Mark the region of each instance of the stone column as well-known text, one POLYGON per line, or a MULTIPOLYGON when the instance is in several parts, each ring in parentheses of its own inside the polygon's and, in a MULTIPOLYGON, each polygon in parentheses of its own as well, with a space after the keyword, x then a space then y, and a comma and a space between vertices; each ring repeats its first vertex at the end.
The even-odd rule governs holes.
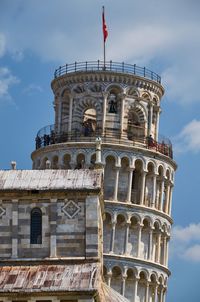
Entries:
POLYGON ((131 168, 130 166, 129 170, 129 174, 128 185, 127 200, 128 203, 131 203, 131 198, 132 188, 132 184, 133 174, 134 168, 131 168))
POLYGON ((148 254, 148 260, 150 260, 151 262, 152 258, 152 252, 153 238, 153 230, 154 229, 150 228, 149 233, 149 239, 148 254))
POLYGON ((166 194, 165 203, 164 212, 167 213, 168 209, 169 200, 170 190, 170 183, 168 180, 167 182, 166 194))
POLYGON ((166 238, 166 266, 168 266, 168 262, 169 252, 169 240, 170 239, 166 238))
POLYGON ((119 172, 120 166, 116 166, 115 169, 116 171, 115 180, 114 195, 114 200, 117 201, 118 199, 117 194, 118 196, 118 190, 119 176, 119 172))
POLYGON ((72 117, 73 103, 73 97, 74 96, 70 95, 69 110, 69 116, 68 125, 68 129, 69 135, 71 135, 72 127, 72 117))
POLYGON ((63 97, 59 96, 57 105, 58 109, 58 132, 60 135, 61 125, 61 121, 62 107, 62 98, 63 97))
POLYGON ((162 211, 163 202, 164 190, 164 183, 165 179, 166 178, 162 177, 161 184, 161 191, 159 203, 159 210, 162 211))
POLYGON ((133 301, 137 301, 137 295, 138 283, 139 279, 137 277, 135 280, 134 296, 134 297, 133 301))
POLYGON ((12 258, 17 258, 18 256, 18 199, 12 199, 12 258))
POLYGON ((173 186, 174 186, 171 182, 170 189, 169 198, 168 209, 167 213, 170 217, 171 216, 172 202, 172 198, 173 186))
POLYGON ((112 231, 111 235, 110 248, 110 253, 113 253, 114 251, 114 247, 115 235, 116 221, 113 221, 112 224, 112 231))
POLYGON ((57 222, 57 199, 51 199, 50 212, 49 218, 50 228, 50 258, 56 258, 57 254, 57 240, 56 236, 57 222))
POLYGON ((106 135, 105 134, 105 128, 106 118, 107 102, 108 94, 109 93, 105 92, 103 94, 103 108, 102 123, 102 136, 106 135))
POLYGON ((163 293, 163 298, 162 302, 165 302, 166 296, 166 288, 164 288, 163 293))
POLYGON ((112 271, 110 268, 108 272, 107 273, 108 285, 110 288, 112 275, 112 271))
POLYGON ((149 103, 149 117, 148 121, 149 119, 148 128, 148 136, 150 136, 152 131, 152 124, 153 112, 153 108, 152 103, 149 103))
POLYGON ((139 259, 140 255, 140 248, 141 238, 142 226, 144 225, 140 224, 138 227, 138 237, 137 252, 137 256, 139 259))
POLYGON ((151 206, 154 207, 155 207, 156 195, 156 186, 157 174, 153 174, 153 190, 152 199, 151 206))
POLYGON ((157 247, 156 262, 159 263, 160 263, 160 248, 161 240, 161 236, 160 231, 157 235, 157 247))
POLYGON ((145 295, 145 302, 149 302, 149 282, 147 281, 145 295))
POLYGON ((128 250, 127 252, 128 246, 129 232, 129 230, 131 222, 129 220, 126 224, 126 228, 125 239, 124 254, 127 255, 127 254, 128 250))
POLYGON ((97 138, 96 139, 96 158, 95 165, 98 167, 99 164, 101 166, 102 165, 101 152, 101 142, 102 142, 100 137, 99 137, 97 138))
POLYGON ((121 105, 121 109, 120 124, 120 135, 121 139, 123 137, 123 133, 124 119, 124 104, 126 95, 124 94, 122 94, 121 105))
POLYGON ((125 294, 125 290, 127 275, 127 267, 124 267, 124 271, 122 277, 122 288, 121 293, 123 297, 125 294))
POLYGON ((163 300, 164 288, 162 287, 160 291, 160 301, 158 302, 163 302, 163 300))
POLYGON ((166 236, 164 233, 163 240, 163 265, 167 266, 166 265, 166 257, 167 247, 166 240, 166 236))
POLYGON ((158 285, 156 283, 155 289, 155 293, 154 291, 155 297, 154 302, 158 302, 158 285))
POLYGON ((160 108, 159 108, 156 115, 156 132, 155 130, 156 134, 156 141, 158 141, 159 127, 159 122, 160 110, 161 112, 160 108))
POLYGON ((146 174, 148 173, 144 171, 142 173, 141 180, 141 184, 140 188, 141 186, 140 197, 140 205, 143 205, 144 203, 145 186, 146 174))

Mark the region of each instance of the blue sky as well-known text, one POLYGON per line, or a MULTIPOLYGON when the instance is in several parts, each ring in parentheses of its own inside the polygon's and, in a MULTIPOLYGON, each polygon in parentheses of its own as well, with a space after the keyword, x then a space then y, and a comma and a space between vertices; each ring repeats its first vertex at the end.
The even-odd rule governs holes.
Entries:
POLYGON ((160 123, 160 132, 172 140, 174 147, 175 159, 179 166, 176 176, 176 180, 173 198, 173 213, 174 223, 170 254, 170 267, 172 274, 170 280, 167 301, 200 302, 199 282, 200 264, 200 201, 198 189, 200 181, 199 171, 200 161, 200 96, 199 92, 200 74, 200 12, 200 2, 196 0, 142 0, 138 1, 128 0, 119 1, 115 0, 58 0, 54 1, 48 0, 0 0, 0 114, 1 136, 0 143, 1 149, 0 168, 9 169, 11 160, 16 160, 18 169, 31 168, 30 154, 34 149, 34 139, 37 132, 40 128, 54 122, 53 97, 50 86, 54 70, 60 65, 77 61, 81 61, 102 59, 103 50, 102 45, 101 10, 103 4, 106 8, 106 18, 109 34, 107 42, 107 59, 120 62, 135 63, 140 66, 146 66, 162 76, 162 82, 165 88, 165 95, 162 101, 162 111, 160 123))

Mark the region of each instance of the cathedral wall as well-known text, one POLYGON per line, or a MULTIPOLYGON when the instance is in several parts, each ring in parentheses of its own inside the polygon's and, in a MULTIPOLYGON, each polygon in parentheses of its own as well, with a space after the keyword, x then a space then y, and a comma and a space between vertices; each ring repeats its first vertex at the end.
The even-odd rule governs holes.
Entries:
POLYGON ((101 245, 102 237, 101 231, 102 225, 101 210, 98 195, 89 195, 85 193, 71 195, 65 194, 51 194, 50 192, 36 199, 35 195, 29 196, 25 193, 15 198, 5 198, 5 194, 1 196, 0 215, 0 230, 1 236, 0 243, 0 259, 18 258, 29 259, 72 257, 97 257, 102 255, 101 245))

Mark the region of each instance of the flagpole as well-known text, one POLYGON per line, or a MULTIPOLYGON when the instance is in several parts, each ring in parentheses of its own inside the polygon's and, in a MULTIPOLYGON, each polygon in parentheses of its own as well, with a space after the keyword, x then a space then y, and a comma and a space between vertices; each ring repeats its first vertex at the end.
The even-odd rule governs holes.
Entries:
MULTIPOLYGON (((105 36, 103 36, 103 55, 104 67, 104 71, 106 69, 105 65, 106 59, 106 53, 105 40, 105 36)), ((102 7, 103 11, 102 14, 103 12, 103 18, 106 18, 105 17, 104 6, 102 7)), ((105 23, 105 20, 103 19, 103 23, 105 23)))

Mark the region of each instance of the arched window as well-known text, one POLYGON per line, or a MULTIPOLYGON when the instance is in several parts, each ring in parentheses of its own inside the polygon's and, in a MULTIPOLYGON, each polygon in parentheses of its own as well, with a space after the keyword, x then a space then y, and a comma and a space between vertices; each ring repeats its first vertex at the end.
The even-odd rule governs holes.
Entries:
POLYGON ((30 243, 33 244, 41 244, 42 242, 42 213, 40 209, 38 208, 34 208, 31 212, 31 230, 30 243))
POLYGON ((87 109, 84 114, 83 121, 83 132, 84 136, 89 136, 93 134, 94 133, 95 133, 97 125, 96 120, 96 110, 92 108, 88 109, 87 109))

